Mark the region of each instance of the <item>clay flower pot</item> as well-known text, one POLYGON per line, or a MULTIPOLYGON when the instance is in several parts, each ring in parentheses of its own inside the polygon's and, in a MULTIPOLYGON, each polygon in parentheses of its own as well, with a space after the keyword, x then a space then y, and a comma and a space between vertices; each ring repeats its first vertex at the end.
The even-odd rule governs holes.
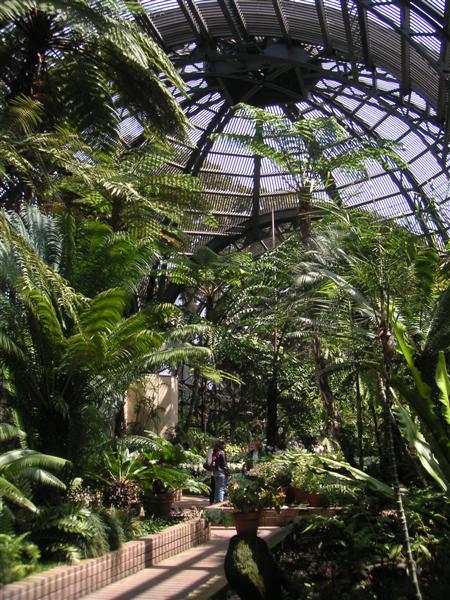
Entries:
POLYGON ((166 492, 160 493, 150 496, 144 496, 143 501, 144 509, 147 514, 152 514, 157 517, 166 517, 170 516, 171 510, 175 497, 175 491, 171 490, 166 492))
POLYGON ((322 506, 323 500, 322 495, 319 493, 307 493, 305 499, 308 504, 312 507, 318 507, 322 506))
POLYGON ((261 515, 261 511, 257 512, 249 513, 236 512, 232 513, 237 534, 243 536, 247 536, 256 537, 261 515))
POLYGON ((306 502, 307 495, 302 488, 294 485, 289 485, 286 489, 286 504, 290 506, 291 505, 295 505, 301 503, 306 502))

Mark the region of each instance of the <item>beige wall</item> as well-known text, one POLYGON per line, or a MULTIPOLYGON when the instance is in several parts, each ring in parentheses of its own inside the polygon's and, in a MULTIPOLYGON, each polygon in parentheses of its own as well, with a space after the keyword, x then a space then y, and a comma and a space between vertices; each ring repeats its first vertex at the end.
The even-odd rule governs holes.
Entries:
POLYGON ((142 383, 130 386, 127 395, 125 406, 125 413, 127 428, 131 433, 141 433, 145 430, 153 431, 159 435, 163 435, 178 423, 178 380, 175 376, 148 375, 142 383))

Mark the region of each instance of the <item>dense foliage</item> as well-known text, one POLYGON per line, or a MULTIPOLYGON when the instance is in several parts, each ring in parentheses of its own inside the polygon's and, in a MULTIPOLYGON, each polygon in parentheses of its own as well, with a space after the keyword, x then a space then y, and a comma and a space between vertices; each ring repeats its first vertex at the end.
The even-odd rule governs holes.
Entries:
POLYGON ((317 518, 292 536, 280 562, 298 575, 297 592, 302 597, 444 597, 449 587, 444 558, 449 546, 447 525, 450 476, 450 321, 450 249, 437 237, 420 238, 401 226, 365 211, 345 211, 333 178, 336 171, 354 179, 368 173, 373 162, 404 168, 392 143, 353 137, 332 118, 292 120, 254 107, 239 105, 240 115, 256 123, 254 136, 227 134, 231 140, 282 169, 298 205, 298 230, 256 258, 246 251, 218 255, 207 247, 186 254, 180 224, 193 205, 212 221, 197 178, 173 173, 166 167, 174 152, 165 134, 186 135, 188 124, 172 93, 184 83, 163 51, 143 32, 140 3, 121 0, 9 0, 0 6, 0 568, 2 584, 30 573, 39 559, 74 561, 118 548, 123 541, 160 526, 152 520, 143 525, 138 516, 142 504, 177 488, 203 493, 210 474, 200 471, 207 448, 219 437, 227 439, 230 469, 237 473, 229 488, 230 501, 244 511, 282 505, 290 481, 292 494, 321 494, 327 504, 343 504, 343 511, 332 518, 317 518), (139 386, 150 373, 177 374, 180 386, 180 420, 169 441, 147 431, 128 431, 123 401, 131 385, 139 386), (247 446, 254 440, 265 440, 271 457, 243 475, 247 446), (142 137, 132 146, 124 132, 130 124, 142 137), (322 540, 316 551, 306 547, 308 541, 322 540))

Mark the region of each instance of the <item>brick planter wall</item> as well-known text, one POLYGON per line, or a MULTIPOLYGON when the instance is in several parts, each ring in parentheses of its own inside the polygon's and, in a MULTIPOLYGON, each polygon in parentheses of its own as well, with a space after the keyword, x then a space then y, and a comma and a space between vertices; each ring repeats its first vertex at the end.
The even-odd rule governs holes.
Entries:
POLYGON ((0 600, 75 600, 138 571, 156 564, 164 559, 210 540, 210 529, 203 519, 196 519, 169 527, 158 533, 133 541, 125 543, 120 549, 97 558, 83 560, 77 565, 58 567, 27 578, 20 582, 9 584, 0 589, 0 600))
MULTIPOLYGON (((336 507, 303 507, 282 507, 280 513, 273 509, 263 509, 261 513, 260 526, 274 526, 283 527, 293 522, 298 518, 307 518, 315 514, 320 514, 326 516, 330 516, 341 510, 336 507)), ((227 501, 212 506, 211 509, 218 509, 223 511, 232 513, 234 510, 232 506, 227 501)), ((208 507, 204 512, 208 513, 208 507)))

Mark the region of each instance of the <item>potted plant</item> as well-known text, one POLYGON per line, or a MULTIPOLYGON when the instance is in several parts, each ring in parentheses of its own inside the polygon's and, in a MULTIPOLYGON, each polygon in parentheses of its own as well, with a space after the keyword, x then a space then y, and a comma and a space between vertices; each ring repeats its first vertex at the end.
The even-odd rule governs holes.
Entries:
POLYGON ((111 505, 120 508, 128 508, 138 512, 142 505, 146 513, 150 513, 160 517, 165 517, 169 516, 175 497, 176 491, 183 489, 198 493, 207 492, 208 488, 202 483, 195 480, 188 471, 180 468, 181 463, 185 462, 185 454, 183 450, 175 446, 170 442, 150 432, 148 436, 130 436, 114 443, 115 448, 107 448, 102 455, 98 473, 91 476, 101 482, 104 488, 104 496, 111 505))
POLYGON ((260 477, 250 472, 245 476, 241 474, 234 476, 228 486, 228 499, 234 508, 233 516, 236 529, 238 535, 248 535, 255 536, 258 528, 262 508, 267 505, 267 494, 262 481, 260 477))
POLYGON ((208 487, 203 483, 193 478, 189 472, 180 466, 187 461, 186 454, 183 449, 154 434, 149 434, 149 438, 144 438, 145 451, 141 456, 142 463, 145 468, 145 476, 142 480, 144 510, 160 517, 169 516, 177 490, 185 489, 195 493, 208 493, 208 487))
POLYGON ((293 468, 292 475, 292 482, 296 490, 296 496, 295 500, 303 502, 315 507, 322 506, 324 499, 322 491, 324 475, 321 470, 319 461, 314 457, 309 456, 308 459, 301 463, 299 463, 293 468))
POLYGON ((261 462, 249 472, 252 476, 260 478, 265 498, 265 506, 280 511, 285 502, 286 496, 286 491, 290 484, 292 478, 290 468, 284 464, 277 463, 271 460, 266 460, 261 462))

